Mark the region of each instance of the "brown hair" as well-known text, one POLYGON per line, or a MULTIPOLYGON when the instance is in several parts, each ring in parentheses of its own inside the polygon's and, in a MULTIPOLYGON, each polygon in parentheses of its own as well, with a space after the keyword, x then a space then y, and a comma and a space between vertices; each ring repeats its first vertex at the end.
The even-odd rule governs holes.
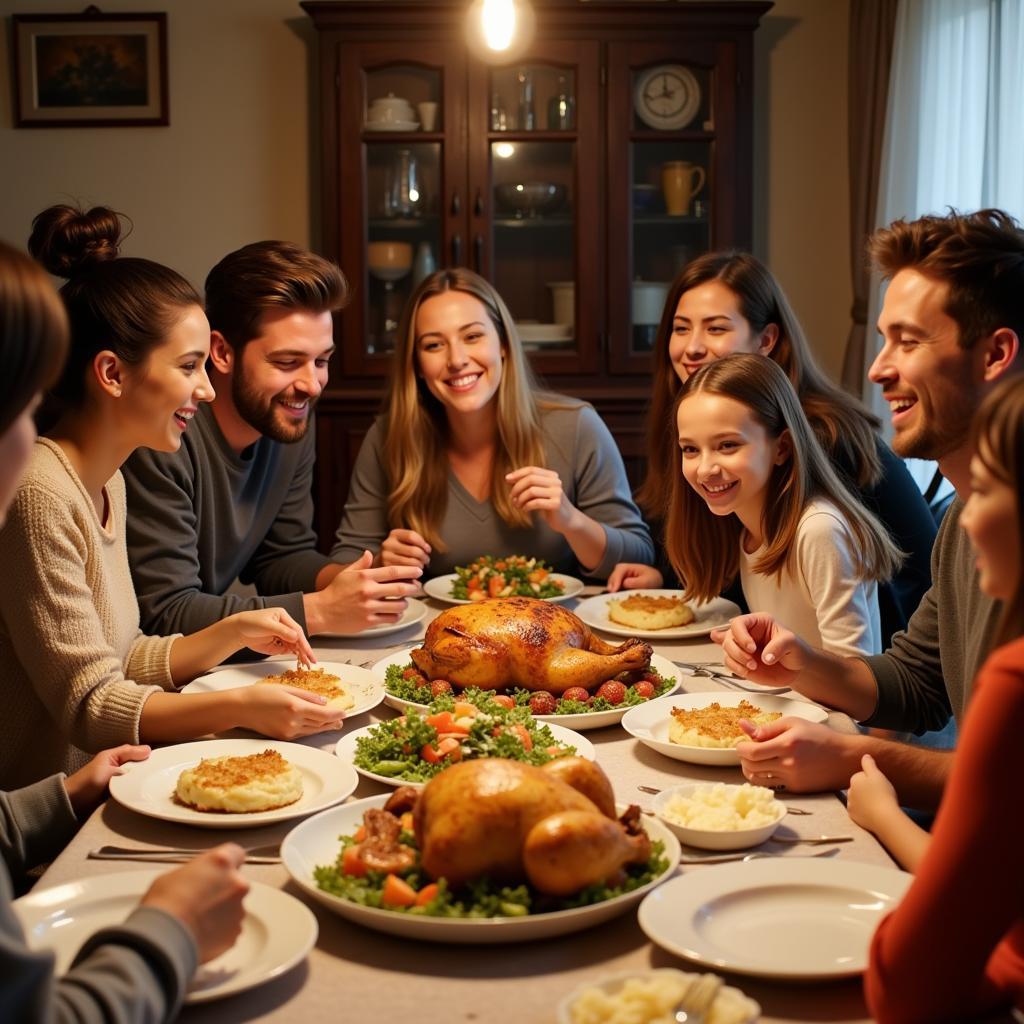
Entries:
POLYGON ((65 369, 53 392, 60 405, 75 407, 84 400, 87 369, 98 352, 109 348, 125 363, 134 366, 143 363, 153 348, 161 344, 189 306, 201 306, 201 298, 189 282, 177 272, 147 259, 118 258, 119 246, 124 234, 120 214, 101 206, 86 211, 67 205, 56 205, 41 212, 34 220, 28 249, 51 273, 68 279, 60 290, 71 329, 71 344, 65 369))
MULTIPOLYGON (((972 425, 972 447, 990 473, 1014 490, 1016 499, 1019 560, 1024 560, 1024 377, 1016 375, 998 382, 981 403, 972 425)), ((1020 572, 1013 597, 1006 601, 997 631, 995 645, 1002 645, 1024 635, 1024 571, 1020 572)))
POLYGON ((648 470, 636 500, 650 517, 663 518, 677 467, 673 427, 665 428, 683 385, 671 363, 669 348, 677 306, 684 293, 710 281, 720 281, 736 295, 742 315, 757 335, 773 324, 778 328, 778 338, 768 357, 782 368, 795 389, 804 412, 818 440, 831 457, 852 468, 852 483, 864 489, 879 482, 882 471, 877 446, 878 419, 858 400, 829 381, 816 362, 803 331, 779 283, 764 264, 746 252, 728 251, 707 253, 688 263, 673 282, 668 293, 655 340, 653 393, 648 422, 648 470))
POLYGON ((1024 231, 1016 220, 1000 209, 984 209, 966 215, 952 209, 944 216, 925 216, 913 221, 898 220, 874 233, 868 241, 868 252, 873 262, 887 279, 906 268, 949 284, 949 292, 944 311, 959 325, 959 344, 967 350, 1000 328, 1011 328, 1024 343, 1024 231))
MULTIPOLYGON (((811 428, 792 385, 780 366, 762 355, 736 353, 706 365, 683 384, 673 410, 671 436, 675 437, 678 408, 692 395, 703 393, 722 395, 744 404, 773 440, 789 433, 792 448, 789 458, 773 470, 761 519, 765 550, 751 568, 760 575, 778 575, 791 564, 799 521, 809 501, 822 497, 837 507, 850 532, 855 571, 861 579, 890 579, 902 557, 882 525, 863 506, 840 479, 811 428)), ((735 578, 739 567, 739 552, 744 530, 736 515, 716 516, 685 479, 677 464, 672 480, 666 528, 666 547, 672 567, 685 583, 687 597, 705 602, 716 596, 735 578)))
POLYGON ((512 526, 530 526, 533 517, 512 504, 505 474, 520 466, 545 464, 539 409, 569 407, 576 402, 545 393, 540 394, 521 345, 512 317, 501 297, 491 284, 468 269, 452 268, 434 272, 419 285, 405 307, 397 334, 398 342, 392 360, 384 426, 383 462, 389 487, 388 514, 390 528, 406 527, 419 532, 438 552, 446 549, 438 530, 447 505, 448 460, 447 456, 448 424, 443 404, 431 393, 416 371, 416 321, 420 306, 426 300, 450 290, 464 292, 481 301, 498 335, 505 356, 497 396, 497 452, 492 476, 491 499, 502 520, 512 526))
POLYGON ((38 393, 52 385, 59 375, 66 356, 68 344, 68 324, 64 307, 43 268, 29 257, 0 241, 0 434, 5 433, 38 393))
POLYGON ((225 256, 209 273, 205 282, 206 312, 212 329, 220 332, 236 352, 261 333, 263 317, 270 312, 299 311, 318 315, 324 312, 334 312, 346 306, 349 295, 347 280, 335 263, 289 242, 269 240, 249 244, 225 256))

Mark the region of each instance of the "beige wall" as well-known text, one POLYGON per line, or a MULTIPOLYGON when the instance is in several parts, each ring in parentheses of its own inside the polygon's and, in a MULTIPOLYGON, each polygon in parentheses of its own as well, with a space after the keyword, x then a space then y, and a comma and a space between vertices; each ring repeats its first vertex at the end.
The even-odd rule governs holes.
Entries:
MULTIPOLYGON (((11 129, 9 45, 0 46, 0 239, 21 243, 27 236, 32 215, 49 204, 69 199, 108 204, 131 214, 136 227, 125 249, 179 268, 200 285, 211 264, 235 247, 258 238, 282 237, 304 244, 317 243, 316 162, 311 134, 311 24, 295 0, 177 0, 172 4, 139 4, 137 0, 106 0, 103 11, 169 9, 171 127, 119 129, 11 129)), ((755 250, 777 272, 829 371, 838 372, 848 322, 849 286, 846 142, 846 32, 849 0, 778 0, 756 35, 755 250)), ((69 10, 67 0, 0 0, 0 14, 69 10)))
POLYGON ((849 0, 777 0, 755 35, 756 58, 755 141, 755 253, 771 267, 781 282, 823 365, 835 379, 840 374, 852 300, 849 257, 849 179, 847 159, 847 47, 849 0))

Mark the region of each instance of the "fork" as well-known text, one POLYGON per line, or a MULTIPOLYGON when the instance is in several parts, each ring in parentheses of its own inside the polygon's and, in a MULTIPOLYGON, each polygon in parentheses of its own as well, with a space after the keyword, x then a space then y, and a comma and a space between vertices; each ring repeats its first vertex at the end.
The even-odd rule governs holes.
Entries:
POLYGON ((690 663, 678 661, 672 661, 674 665, 689 671, 695 676, 713 679, 725 685, 747 692, 774 695, 791 692, 791 688, 787 686, 780 686, 774 687, 748 683, 726 671, 724 667, 716 663, 690 663))
MULTIPOLYGON (((811 815, 813 812, 800 808, 793 807, 787 805, 787 810, 789 814, 800 816, 811 815)), ((663 791, 658 788, 644 785, 637 785, 638 790, 646 793, 656 795, 663 791)))
MULTIPOLYGON (((89 851, 88 855, 89 859, 114 860, 128 860, 150 862, 182 863, 208 851, 208 848, 134 848, 111 845, 104 845, 89 851)), ((245 849, 247 864, 275 864, 281 862, 279 843, 273 843, 245 849)))
POLYGON ((701 974, 693 985, 688 985, 674 1009, 676 1024, 704 1024, 723 983, 723 979, 713 974, 701 974))
MULTIPOLYGON (((781 852, 771 851, 755 851, 748 853, 739 852, 718 854, 706 857, 681 856, 679 863, 685 865, 715 864, 739 861, 748 862, 756 860, 773 858, 782 856, 781 852)), ((801 858, 826 858, 834 856, 840 852, 838 846, 833 848, 806 854, 794 854, 786 855, 788 859, 801 858)))

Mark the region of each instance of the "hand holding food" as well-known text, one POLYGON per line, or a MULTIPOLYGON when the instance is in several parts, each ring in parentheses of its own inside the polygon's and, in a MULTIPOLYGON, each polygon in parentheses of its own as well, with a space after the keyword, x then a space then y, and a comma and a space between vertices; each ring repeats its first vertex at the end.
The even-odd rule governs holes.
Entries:
POLYGON ((76 816, 81 820, 106 797, 110 779, 122 773, 121 767, 128 762, 146 760, 152 749, 147 745, 124 744, 115 748, 104 750, 95 755, 85 766, 64 780, 64 786, 76 816))
POLYGON ((270 607, 233 614, 224 621, 234 629, 239 648, 245 647, 266 655, 292 653, 304 664, 313 664, 316 659, 301 626, 283 608, 270 607))
POLYGON ((505 480, 511 485, 511 497, 513 504, 529 512, 537 511, 553 530, 563 534, 570 528, 573 517, 578 511, 565 494, 561 480, 557 472, 541 467, 527 466, 506 474, 505 480))
POLYGON ((429 562, 431 553, 431 546, 420 534, 413 530, 400 528, 392 530, 382 543, 379 558, 380 566, 414 566, 425 568, 429 562))
POLYGON ((242 704, 238 724, 267 736, 278 739, 289 740, 323 731, 341 728, 345 713, 337 706, 329 706, 324 696, 298 687, 285 685, 276 686, 254 685, 234 690, 242 704))
POLYGON ((199 963, 206 963, 232 947, 240 934, 244 913, 242 902, 250 887, 238 871, 246 858, 241 847, 231 842, 214 848, 181 867, 158 878, 142 898, 141 905, 160 909, 179 919, 188 929, 197 943, 199 963))
POLYGON ((560 606, 529 598, 508 598, 448 608, 429 624, 422 647, 411 652, 412 661, 427 679, 444 679, 462 686, 495 689, 511 685, 560 693, 576 686, 587 689, 622 672, 648 668, 653 651, 649 644, 634 638, 615 646, 599 639, 577 616, 560 606))
POLYGON ((870 755, 865 753, 862 758, 862 770, 854 774, 850 780, 847 801, 847 808, 851 818, 860 826, 876 834, 884 827, 886 821, 894 815, 902 815, 895 789, 870 755))
POLYGON ((267 676, 258 681, 256 685, 272 685, 289 687, 326 698, 325 707, 345 711, 354 706, 355 700, 351 693, 345 688, 340 677, 328 672, 322 668, 313 669, 301 662, 296 669, 290 669, 281 673, 267 676))
POLYGON ((661 589, 665 583, 661 572, 652 566, 636 563, 618 563, 613 569, 607 580, 607 589, 611 594, 621 590, 652 589, 661 589))
POLYGON ((804 668, 806 644, 794 633, 775 621, 772 616, 762 613, 753 613, 734 617, 727 627, 713 630, 711 636, 713 641, 722 646, 725 666, 735 674, 768 686, 791 686, 797 674, 804 668))

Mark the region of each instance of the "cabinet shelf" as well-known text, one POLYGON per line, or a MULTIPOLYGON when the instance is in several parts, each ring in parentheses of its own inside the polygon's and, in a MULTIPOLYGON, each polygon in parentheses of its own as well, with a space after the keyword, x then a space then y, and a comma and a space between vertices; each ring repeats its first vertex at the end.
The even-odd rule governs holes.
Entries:
POLYGON ((423 232, 435 229, 439 220, 438 215, 428 215, 423 217, 413 218, 388 218, 378 217, 369 219, 368 224, 370 231, 384 231, 395 230, 407 232, 423 232))
POLYGON ((496 228, 511 229, 564 228, 573 226, 575 222, 574 218, 562 216, 556 217, 535 216, 522 218, 508 217, 495 218, 492 223, 496 228))
POLYGON ((666 226, 670 227, 689 226, 708 226, 710 222, 707 216, 656 214, 642 214, 633 216, 633 225, 638 226, 666 226))

